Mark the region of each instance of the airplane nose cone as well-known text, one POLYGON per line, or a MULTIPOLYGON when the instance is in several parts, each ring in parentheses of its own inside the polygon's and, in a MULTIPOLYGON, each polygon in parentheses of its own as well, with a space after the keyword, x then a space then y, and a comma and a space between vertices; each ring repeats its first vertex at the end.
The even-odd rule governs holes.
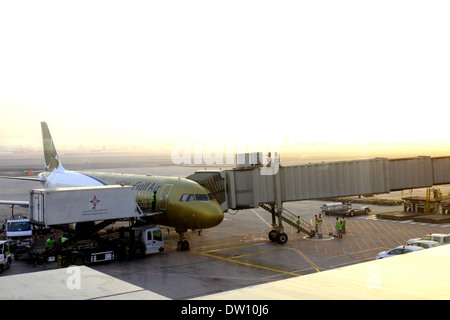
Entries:
POLYGON ((212 202, 203 210, 202 215, 202 223, 204 227, 205 228, 209 228, 214 227, 218 225, 222 222, 224 217, 224 213, 220 205, 216 202, 212 202))
POLYGON ((224 217, 224 213, 220 205, 216 204, 218 205, 216 207, 215 205, 214 214, 216 218, 217 223, 216 225, 220 224, 223 221, 224 217))

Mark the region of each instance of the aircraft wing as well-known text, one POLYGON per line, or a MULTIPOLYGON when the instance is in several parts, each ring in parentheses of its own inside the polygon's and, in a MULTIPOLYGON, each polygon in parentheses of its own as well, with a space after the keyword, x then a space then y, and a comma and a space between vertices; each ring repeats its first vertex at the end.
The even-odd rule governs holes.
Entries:
POLYGON ((12 179, 19 180, 34 181, 43 182, 44 180, 38 177, 18 177, 4 176, 0 176, 0 179, 12 179))
POLYGON ((0 205, 15 205, 23 207, 29 207, 29 201, 20 201, 4 200, 0 200, 0 205))

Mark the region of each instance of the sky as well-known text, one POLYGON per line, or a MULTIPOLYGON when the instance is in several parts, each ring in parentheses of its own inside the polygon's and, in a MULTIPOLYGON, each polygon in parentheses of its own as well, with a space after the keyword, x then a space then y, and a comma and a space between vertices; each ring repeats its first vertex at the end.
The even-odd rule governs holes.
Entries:
POLYGON ((232 0, 224 1, 10 1, 0 0, 0 147, 41 146, 40 121, 47 121, 58 149, 70 150, 75 148, 108 149, 130 147, 151 150, 191 146, 212 149, 230 145, 250 145, 254 148, 270 145, 296 146, 345 145, 431 145, 449 150, 450 80, 450 4, 446 1, 361 1, 301 1, 232 0))

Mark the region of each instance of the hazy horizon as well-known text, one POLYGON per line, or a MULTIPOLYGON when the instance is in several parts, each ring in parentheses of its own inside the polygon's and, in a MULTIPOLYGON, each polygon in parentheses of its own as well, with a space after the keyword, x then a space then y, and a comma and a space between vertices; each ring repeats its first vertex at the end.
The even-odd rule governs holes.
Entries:
MULTIPOLYGON (((280 144, 271 149, 264 147, 258 150, 258 145, 242 145, 235 148, 222 148, 218 146, 198 145, 192 144, 180 149, 177 144, 167 145, 163 148, 147 148, 135 146, 126 146, 114 148, 98 148, 90 146, 85 147, 81 146, 68 148, 55 145, 61 158, 74 156, 91 157, 119 157, 125 155, 136 157, 156 157, 170 159, 172 154, 181 156, 188 153, 193 160, 196 152, 204 156, 220 153, 225 157, 229 154, 233 155, 238 153, 255 152, 278 152, 284 162, 295 163, 314 161, 334 161, 381 157, 392 158, 426 156, 436 157, 443 156, 450 156, 450 143, 431 144, 427 143, 382 143, 377 142, 373 143, 338 144, 334 143, 310 143, 280 144)), ((30 147, 17 146, 7 147, 0 146, 0 157, 43 157, 42 143, 41 145, 30 147)))

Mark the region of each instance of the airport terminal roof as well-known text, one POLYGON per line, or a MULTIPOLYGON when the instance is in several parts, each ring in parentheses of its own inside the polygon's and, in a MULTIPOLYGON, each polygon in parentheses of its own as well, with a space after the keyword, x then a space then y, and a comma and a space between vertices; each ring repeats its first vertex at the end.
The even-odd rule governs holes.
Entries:
POLYGON ((341 299, 345 300, 356 299, 360 300, 379 299, 450 299, 450 245, 442 246, 380 260, 376 260, 316 273, 289 279, 239 289, 201 297, 198 299, 245 300, 296 299, 300 300, 309 299, 341 299))
POLYGON ((49 270, 13 275, 0 276, 0 299, 5 300, 15 300, 19 299, 34 300, 101 300, 106 299, 113 300, 117 299, 124 300, 164 300, 169 299, 163 296, 110 276, 85 266, 49 270))
MULTIPOLYGON (((340 299, 344 300, 357 299, 450 299, 450 244, 394 257, 366 262, 279 281, 198 297, 201 300, 269 300, 280 299, 284 300, 293 299, 299 300, 310 299, 340 299)), ((129 299, 164 300, 168 298, 87 267, 81 266, 27 273, 0 277, 0 299, 43 299, 56 300, 61 299, 78 300, 119 299, 124 300, 129 299)))

